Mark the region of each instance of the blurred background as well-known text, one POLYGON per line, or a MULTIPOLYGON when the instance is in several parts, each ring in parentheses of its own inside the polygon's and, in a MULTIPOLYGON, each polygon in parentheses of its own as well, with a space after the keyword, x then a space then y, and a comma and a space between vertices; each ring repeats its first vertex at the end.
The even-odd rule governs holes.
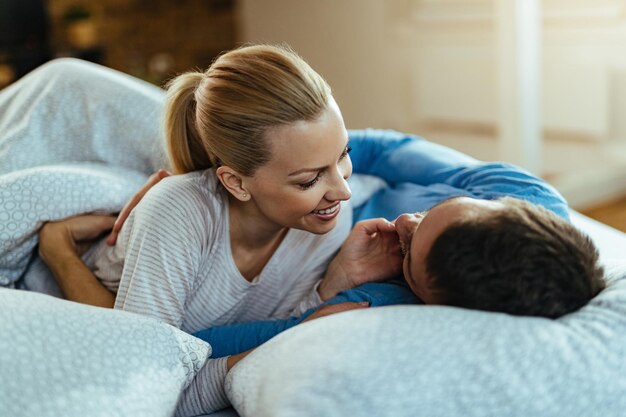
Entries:
POLYGON ((390 128, 417 134, 485 160, 502 160, 515 163, 548 180, 566 196, 573 208, 626 232, 626 0, 176 0, 0 0, 0 89, 8 85, 43 62, 56 57, 71 56, 96 62, 160 85, 175 74, 194 67, 205 69, 218 53, 246 42, 288 43, 329 81, 349 128, 390 128))

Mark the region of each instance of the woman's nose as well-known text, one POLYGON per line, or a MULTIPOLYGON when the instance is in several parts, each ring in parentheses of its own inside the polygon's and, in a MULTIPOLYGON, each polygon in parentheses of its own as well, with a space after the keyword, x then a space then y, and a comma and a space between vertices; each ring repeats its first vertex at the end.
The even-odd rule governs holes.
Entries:
POLYGON ((326 198, 330 201, 340 201, 349 200, 351 197, 351 190, 346 179, 342 177, 338 177, 336 181, 335 180, 333 184, 331 190, 328 191, 326 198))
POLYGON ((352 164, 349 156, 340 164, 339 164, 333 173, 333 179, 331 182, 331 187, 326 195, 326 199, 330 201, 339 201, 349 200, 351 197, 351 190, 347 181, 352 173, 352 164))

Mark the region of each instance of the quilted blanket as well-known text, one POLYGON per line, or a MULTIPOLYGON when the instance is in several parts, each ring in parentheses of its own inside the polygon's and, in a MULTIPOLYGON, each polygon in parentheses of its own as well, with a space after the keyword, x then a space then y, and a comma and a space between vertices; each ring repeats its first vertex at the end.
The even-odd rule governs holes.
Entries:
POLYGON ((148 175, 165 165, 164 153, 161 148, 159 123, 164 94, 161 89, 109 69, 71 59, 60 59, 44 65, 0 93, 0 286, 15 287, 32 262, 37 244, 37 231, 43 222, 90 212, 116 212, 147 179, 148 175))

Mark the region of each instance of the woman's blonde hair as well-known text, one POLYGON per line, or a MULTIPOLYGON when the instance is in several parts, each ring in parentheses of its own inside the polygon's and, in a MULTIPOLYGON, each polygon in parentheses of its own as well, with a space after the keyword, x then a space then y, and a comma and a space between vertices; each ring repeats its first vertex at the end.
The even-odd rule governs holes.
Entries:
POLYGON ((185 173, 223 164, 229 166, 244 175, 251 176, 261 166, 270 160, 271 153, 265 137, 268 129, 302 120, 313 121, 327 108, 331 93, 330 86, 301 57, 287 47, 266 45, 244 46, 223 54, 204 72, 189 72, 178 76, 169 83, 165 112, 165 128, 166 140, 171 166, 175 173, 185 173))

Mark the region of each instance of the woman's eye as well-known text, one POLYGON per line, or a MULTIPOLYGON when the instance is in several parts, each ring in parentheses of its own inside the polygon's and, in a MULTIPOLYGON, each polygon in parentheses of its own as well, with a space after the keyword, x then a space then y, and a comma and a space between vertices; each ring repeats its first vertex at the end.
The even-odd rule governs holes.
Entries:
POLYGON ((346 146, 346 147, 340 157, 340 160, 344 159, 351 151, 353 149, 349 146, 346 146))
POLYGON ((311 181, 304 183, 298 185, 304 190, 308 189, 315 185, 319 180, 320 178, 320 174, 319 174, 311 181))

